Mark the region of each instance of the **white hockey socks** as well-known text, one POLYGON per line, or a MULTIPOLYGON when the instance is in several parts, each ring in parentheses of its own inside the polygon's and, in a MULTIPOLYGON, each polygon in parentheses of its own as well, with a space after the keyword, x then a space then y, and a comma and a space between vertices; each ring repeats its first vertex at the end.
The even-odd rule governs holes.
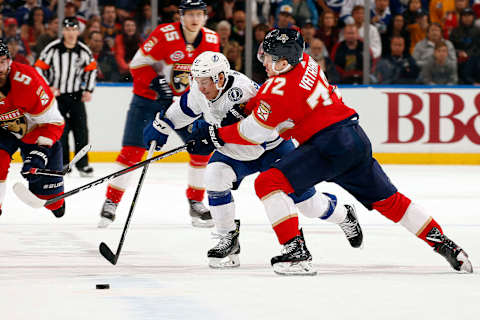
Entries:
POLYGON ((334 195, 326 193, 322 193, 316 192, 314 195, 306 200, 296 204, 297 207, 302 214, 310 218, 319 218, 326 221, 337 224, 342 223, 345 219, 347 212, 346 208, 342 205, 337 205, 337 199, 334 195))

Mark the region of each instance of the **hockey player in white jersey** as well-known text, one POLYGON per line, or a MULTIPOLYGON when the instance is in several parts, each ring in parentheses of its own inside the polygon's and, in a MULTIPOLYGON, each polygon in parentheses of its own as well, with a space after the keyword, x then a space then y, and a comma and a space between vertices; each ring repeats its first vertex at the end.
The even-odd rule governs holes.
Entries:
MULTIPOLYGON (((199 55, 192 64, 191 71, 190 91, 184 94, 179 101, 174 102, 164 114, 158 113, 154 121, 144 129, 144 143, 148 145, 155 140, 159 149, 163 146, 172 130, 205 125, 225 126, 239 121, 246 116, 243 106, 257 94, 258 85, 241 73, 230 70, 230 66, 225 56, 220 53, 208 51, 199 55)), ((231 191, 236 189, 244 177, 257 172, 269 169, 271 164, 296 148, 292 142, 284 140, 275 131, 264 145, 250 145, 226 144, 216 150, 210 159, 204 177, 211 214, 217 230, 218 244, 207 252, 211 268, 235 267, 239 265, 240 244, 239 239, 240 220, 235 220, 235 206, 231 191)), ((300 195, 290 194, 300 212, 309 218, 318 218, 338 224, 344 232, 352 247, 358 248, 362 245, 363 237, 353 206, 347 205, 337 205, 336 196, 325 193, 317 193, 313 187, 300 195)), ((211 148, 202 152, 212 152, 214 148, 208 145, 199 148, 211 148)))

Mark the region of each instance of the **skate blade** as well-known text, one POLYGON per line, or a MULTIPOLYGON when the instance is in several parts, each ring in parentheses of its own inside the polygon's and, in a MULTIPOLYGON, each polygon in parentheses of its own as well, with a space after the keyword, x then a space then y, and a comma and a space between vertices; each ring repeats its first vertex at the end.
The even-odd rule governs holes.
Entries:
POLYGON ((209 258, 209 267, 215 269, 231 268, 235 268, 240 266, 240 263, 239 256, 236 254, 232 255, 230 255, 224 258, 209 258))
POLYGON ((309 261, 301 261, 299 262, 283 262, 277 263, 273 265, 274 272, 280 275, 287 276, 313 276, 317 275, 317 271, 313 267, 312 263, 309 261))
POLYGON ((193 217, 192 218, 192 225, 193 227, 202 228, 210 228, 214 227, 214 224, 213 219, 207 220, 203 220, 199 218, 193 217))
POLYGON ((79 176, 83 178, 90 178, 94 176, 94 174, 92 173, 87 173, 79 171, 79 176))
POLYGON ((460 272, 473 273, 473 267, 467 255, 463 252, 461 252, 457 258, 458 260, 463 262, 460 268, 460 272))
POLYGON ((110 219, 103 217, 102 217, 98 225, 98 228, 103 229, 108 227, 113 221, 110 219))

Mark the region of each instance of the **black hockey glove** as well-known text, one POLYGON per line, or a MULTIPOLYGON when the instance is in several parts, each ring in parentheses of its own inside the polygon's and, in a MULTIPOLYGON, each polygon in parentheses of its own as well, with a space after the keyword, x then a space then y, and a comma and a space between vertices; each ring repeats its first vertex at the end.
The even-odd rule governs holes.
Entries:
POLYGON ((30 173, 31 169, 36 168, 40 169, 44 169, 48 162, 48 153, 49 153, 47 148, 35 145, 31 151, 25 156, 21 173, 23 177, 31 183, 38 181, 42 176, 30 173))
POLYGON ((222 120, 221 123, 221 127, 227 126, 236 123, 245 118, 248 116, 245 112, 243 108, 245 104, 236 104, 230 109, 222 120))
POLYGON ((169 106, 172 103, 173 99, 173 94, 171 89, 167 81, 163 75, 160 75, 153 79, 148 87, 153 90, 157 93, 157 101, 161 102, 161 103, 169 106))
POLYGON ((207 154, 221 147, 225 144, 223 140, 219 137, 218 130, 216 127, 209 124, 203 120, 196 120, 193 124, 192 131, 192 135, 193 141, 188 143, 187 152, 194 154, 207 154))

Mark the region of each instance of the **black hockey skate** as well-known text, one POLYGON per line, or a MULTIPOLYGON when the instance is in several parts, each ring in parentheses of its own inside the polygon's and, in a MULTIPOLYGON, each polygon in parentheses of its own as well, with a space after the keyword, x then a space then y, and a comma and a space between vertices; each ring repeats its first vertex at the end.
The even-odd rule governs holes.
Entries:
POLYGON ((80 177, 93 177, 93 171, 94 171, 92 167, 88 165, 86 166, 77 168, 77 169, 79 172, 80 177))
POLYGON ((65 202, 64 202, 61 207, 57 209, 51 210, 53 214, 54 214, 56 218, 62 218, 65 213, 65 202))
POLYGON ((209 266, 212 268, 227 268, 238 267, 240 263, 238 255, 240 254, 239 232, 240 224, 240 220, 235 220, 236 228, 234 231, 231 231, 226 234, 214 234, 219 238, 219 242, 216 246, 208 251, 207 256, 209 260, 209 266))
POLYGON ((468 258, 468 256, 465 251, 444 235, 440 233, 438 229, 434 227, 429 232, 426 237, 427 240, 434 242, 434 250, 444 257, 455 270, 463 272, 472 273, 473 269, 472 265, 468 258))
POLYGON ((356 212, 354 207, 350 205, 344 205, 347 211, 347 214, 345 220, 339 224, 340 227, 345 234, 350 244, 353 248, 363 248, 363 235, 362 230, 357 217, 356 212))
POLYGON ((306 246, 302 231, 300 228, 300 235, 293 238, 284 244, 281 255, 273 257, 271 260, 274 272, 280 275, 315 275, 318 273, 313 269, 312 262, 312 257, 306 246))
POLYGON ((190 208, 190 212, 189 212, 192 219, 192 226, 202 228, 210 228, 214 226, 214 222, 211 216, 210 211, 206 208, 202 202, 194 200, 188 199, 189 204, 190 208))
POLYGON ((100 214, 101 218, 101 219, 98 225, 98 228, 105 228, 109 226, 115 219, 115 213, 119 203, 115 203, 109 199, 106 199, 104 203, 100 214))

